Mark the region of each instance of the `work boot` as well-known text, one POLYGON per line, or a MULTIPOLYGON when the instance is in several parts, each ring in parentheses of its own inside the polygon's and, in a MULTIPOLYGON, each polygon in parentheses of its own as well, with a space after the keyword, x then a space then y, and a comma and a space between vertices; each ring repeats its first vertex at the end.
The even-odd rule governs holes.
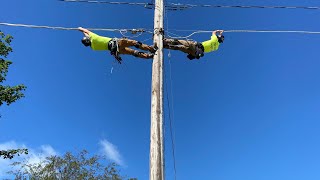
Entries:
POLYGON ((158 49, 158 47, 156 43, 155 42, 153 46, 151 46, 151 49, 149 51, 154 54, 158 49))
POLYGON ((150 59, 152 59, 154 56, 154 54, 147 54, 147 58, 150 59))
POLYGON ((137 51, 139 50, 135 50, 133 55, 136 57, 139 57, 139 54, 144 53, 142 52, 137 51))

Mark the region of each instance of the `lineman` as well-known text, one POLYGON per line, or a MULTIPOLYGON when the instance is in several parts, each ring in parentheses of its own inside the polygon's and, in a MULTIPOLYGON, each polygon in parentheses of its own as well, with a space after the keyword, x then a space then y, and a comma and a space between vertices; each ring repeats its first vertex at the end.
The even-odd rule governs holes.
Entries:
POLYGON ((212 34, 211 39, 203 42, 201 43, 193 41, 184 40, 172 39, 164 39, 163 42, 164 48, 169 49, 175 50, 179 50, 183 52, 188 54, 187 56, 190 60, 197 59, 204 56, 204 53, 206 53, 218 50, 220 43, 223 43, 225 37, 221 34, 225 31, 221 30, 216 30, 212 32, 212 34))
POLYGON ((153 58, 154 54, 155 53, 157 49, 152 46, 149 46, 138 41, 124 38, 112 38, 100 36, 92 32, 87 29, 80 27, 77 29, 82 32, 84 36, 82 40, 83 45, 87 47, 89 46, 94 50, 109 50, 112 56, 113 55, 120 64, 122 59, 119 54, 125 54, 132 55, 136 57, 147 59, 149 59, 153 58), (145 50, 150 52, 151 53, 142 52, 130 48, 128 47, 133 46, 142 50, 145 50))

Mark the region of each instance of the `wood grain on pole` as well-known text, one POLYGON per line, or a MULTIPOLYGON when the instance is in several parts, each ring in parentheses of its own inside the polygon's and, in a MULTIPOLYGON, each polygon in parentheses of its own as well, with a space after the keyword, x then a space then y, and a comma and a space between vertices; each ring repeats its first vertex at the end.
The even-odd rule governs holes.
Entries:
POLYGON ((164 180, 164 156, 163 133, 163 73, 163 36, 162 32, 163 26, 163 15, 164 9, 163 0, 155 0, 155 6, 154 29, 154 43, 158 46, 158 50, 155 55, 153 60, 152 73, 152 84, 151 107, 151 123, 150 138, 151 142, 150 143, 150 180, 164 180))

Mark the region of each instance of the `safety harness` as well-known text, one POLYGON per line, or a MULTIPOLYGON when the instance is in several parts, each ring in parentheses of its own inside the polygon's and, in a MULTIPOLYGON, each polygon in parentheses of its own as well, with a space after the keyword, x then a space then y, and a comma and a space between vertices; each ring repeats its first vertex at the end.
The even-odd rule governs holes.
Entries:
POLYGON ((199 59, 204 56, 204 48, 202 44, 198 42, 195 44, 195 56, 190 54, 187 55, 187 57, 191 60, 195 59, 199 59))
POLYGON ((114 38, 110 40, 108 44, 108 49, 110 50, 110 54, 117 60, 119 64, 121 64, 122 58, 120 57, 119 50, 118 38, 114 38))

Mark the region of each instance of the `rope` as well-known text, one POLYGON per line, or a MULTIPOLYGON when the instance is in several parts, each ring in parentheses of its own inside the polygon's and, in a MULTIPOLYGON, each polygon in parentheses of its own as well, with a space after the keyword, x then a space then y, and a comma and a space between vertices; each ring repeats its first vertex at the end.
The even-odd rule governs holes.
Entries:
MULTIPOLYGON (((320 32, 314 31, 297 31, 273 30, 225 30, 224 33, 291 33, 308 34, 320 34, 320 32)), ((199 33, 212 33, 212 31, 198 30, 181 30, 171 29, 171 31, 183 32, 187 32, 194 31, 194 32, 187 36, 177 36, 175 37, 169 36, 170 38, 181 39, 187 39, 192 36, 199 33)), ((172 34, 174 33, 169 33, 172 34)))
MULTIPOLYGON (((78 30, 78 28, 69 28, 65 27, 49 26, 30 25, 25 24, 21 24, 5 23, 1 23, 0 21, 0 25, 7 26, 21 27, 32 28, 41 28, 46 29, 63 30, 78 30)), ((87 28, 88 30, 97 31, 111 31, 116 32, 114 31, 124 32, 131 31, 129 32, 134 32, 138 29, 115 29, 97 28, 87 28)), ((141 32, 153 33, 150 30, 139 29, 140 31, 138 32, 143 33, 141 32)))
POLYGON ((169 112, 170 130, 171 143, 172 147, 172 152, 174 168, 174 179, 176 180, 176 164, 175 151, 175 147, 173 131, 172 120, 174 117, 173 101, 172 90, 172 77, 171 62, 169 57, 170 71, 170 85, 172 104, 172 114, 173 118, 171 118, 171 109, 169 95, 168 86, 167 82, 166 73, 164 74, 165 76, 165 84, 167 93, 166 94, 167 103, 169 112))
MULTIPOLYGON (((190 4, 170 3, 166 3, 168 4, 164 6, 169 10, 183 10, 191 8, 201 7, 210 8, 246 8, 246 9, 250 8, 269 9, 297 9, 316 10, 320 10, 320 7, 314 6, 315 7, 305 6, 260 6, 250 5, 246 6, 238 5, 216 5, 206 4, 208 5, 200 4, 190 4)), ((149 3, 141 2, 117 2, 105 1, 85 0, 61 0, 59 1, 67 2, 71 2, 90 3, 106 4, 123 5, 127 5, 144 6, 145 8, 152 9, 154 8, 154 4, 153 2, 149 3)))
MULTIPOLYGON (((175 153, 175 148, 174 137, 172 127, 171 111, 170 104, 168 96, 167 81, 166 81, 167 99, 169 112, 170 128, 170 135, 171 139, 172 153, 173 158, 174 172, 174 180, 178 179, 177 178, 176 164, 175 153)), ((172 74, 171 61, 170 56, 171 58, 170 48, 169 50, 169 55, 168 53, 169 58, 170 76, 170 89, 172 104, 172 110, 173 112, 173 101, 172 84, 172 74)), ((169 21, 168 12, 165 8, 164 12, 166 21, 166 27, 165 31, 168 31, 169 29, 169 21)), ((174 119, 174 113, 172 112, 172 115, 174 119)), ((165 0, 165 4, 167 4, 167 0, 165 0)))
POLYGON ((136 35, 129 36, 125 34, 129 33, 128 32, 127 30, 120 30, 120 33, 123 37, 128 38, 136 38, 142 35, 143 32, 140 31, 139 33, 135 33, 136 35))

